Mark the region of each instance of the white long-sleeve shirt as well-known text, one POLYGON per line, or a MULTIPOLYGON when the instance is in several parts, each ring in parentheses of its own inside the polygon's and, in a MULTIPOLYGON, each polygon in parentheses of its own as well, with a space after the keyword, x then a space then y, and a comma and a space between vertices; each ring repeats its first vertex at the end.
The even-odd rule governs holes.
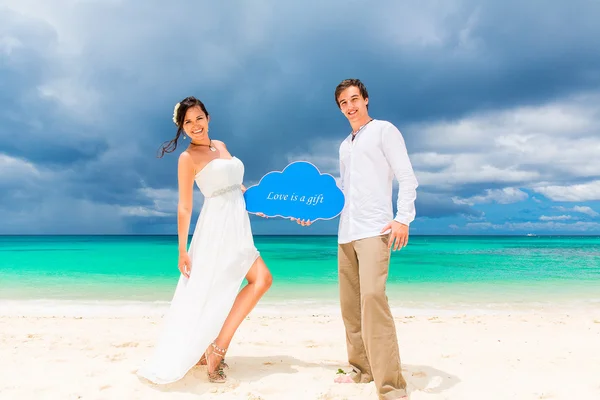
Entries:
POLYGON ((340 218, 338 237, 338 243, 348 243, 355 240, 381 235, 384 227, 393 219, 399 222, 408 225, 414 220, 416 212, 414 205, 418 183, 411 165, 403 137, 398 129, 390 122, 374 119, 360 130, 352 141, 352 134, 342 142, 339 149, 341 185, 345 198, 345 203, 340 218), (392 191, 394 175, 398 181, 399 185, 397 203, 397 215, 393 218, 392 191))

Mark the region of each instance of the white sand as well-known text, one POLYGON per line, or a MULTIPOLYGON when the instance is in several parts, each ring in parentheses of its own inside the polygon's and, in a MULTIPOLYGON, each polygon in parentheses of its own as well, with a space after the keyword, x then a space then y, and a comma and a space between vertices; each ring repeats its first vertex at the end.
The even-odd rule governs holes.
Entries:
MULTIPOLYGON (((274 309, 259 308, 241 325, 227 356, 230 381, 225 384, 208 384, 204 367, 195 367, 179 382, 165 386, 155 386, 137 377, 135 371, 145 357, 149 355, 162 319, 156 314, 109 317, 98 313, 75 318, 58 311, 42 314, 30 310, 25 315, 17 309, 0 317, 0 399, 253 399, 301 399, 314 400, 337 399, 377 399, 373 384, 334 384, 336 369, 347 367, 343 326, 338 312, 334 309, 313 316, 314 310, 287 309, 279 316, 274 309)), ((549 311, 531 311, 484 313, 472 311, 442 312, 431 310, 411 315, 395 310, 403 367, 412 400, 426 399, 479 400, 506 399, 545 399, 600 400, 600 310, 549 311)))

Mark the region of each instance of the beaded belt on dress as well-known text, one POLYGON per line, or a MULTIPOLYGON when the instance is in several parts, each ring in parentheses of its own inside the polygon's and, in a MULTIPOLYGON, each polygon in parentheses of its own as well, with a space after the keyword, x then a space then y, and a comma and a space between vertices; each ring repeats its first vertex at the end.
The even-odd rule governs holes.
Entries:
POLYGON ((241 185, 239 184, 235 184, 237 185, 233 185, 222 188, 213 192, 211 195, 205 197, 214 197, 219 196, 224 194, 241 188, 241 185))

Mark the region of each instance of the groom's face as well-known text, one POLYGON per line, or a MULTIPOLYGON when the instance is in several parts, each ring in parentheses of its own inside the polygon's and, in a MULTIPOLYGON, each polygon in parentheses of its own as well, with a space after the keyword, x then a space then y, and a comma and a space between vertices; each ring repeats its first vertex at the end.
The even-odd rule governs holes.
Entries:
POLYGON ((350 122, 363 119, 368 115, 368 111, 367 107, 368 103, 368 98, 363 98, 357 86, 351 86, 341 92, 338 98, 338 102, 340 109, 350 122))

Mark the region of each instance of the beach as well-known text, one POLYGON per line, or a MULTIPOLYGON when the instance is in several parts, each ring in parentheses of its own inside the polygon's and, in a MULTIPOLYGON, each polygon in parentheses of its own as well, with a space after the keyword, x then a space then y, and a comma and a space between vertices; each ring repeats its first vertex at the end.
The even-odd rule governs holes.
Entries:
MULTIPOLYGON (((377 400, 374 384, 334 384, 338 368, 348 371, 344 329, 339 310, 336 265, 335 237, 257 237, 256 243, 274 276, 273 287, 238 329, 227 354, 229 382, 222 384, 209 384, 205 367, 193 367, 181 381, 161 387, 138 377, 136 371, 153 350, 178 277, 173 263, 177 237, 0 237, 0 399, 236 399, 377 400)), ((475 400, 502 399, 600 399, 600 238, 582 237, 533 238, 523 237, 413 237, 410 246, 392 255, 387 291, 396 324, 403 369, 411 400, 428 399, 475 400)))
MULTIPOLYGON (((181 381, 165 386, 154 385, 138 377, 135 372, 154 345, 161 323, 160 310, 120 312, 113 310, 78 312, 73 308, 62 308, 53 313, 30 310, 26 312, 15 307, 0 318, 0 357, 3 372, 0 376, 0 399, 305 399, 310 400, 377 399, 374 384, 337 384, 332 382, 339 367, 347 369, 343 324, 336 309, 311 311, 303 307, 288 308, 269 305, 256 308, 240 328, 227 354, 229 382, 222 384, 210 384, 206 376, 206 367, 194 367, 181 381)), ((401 309, 394 308, 404 373, 412 399, 600 399, 600 309, 547 311, 525 310, 488 312, 461 310, 420 310, 404 315, 401 309)))

